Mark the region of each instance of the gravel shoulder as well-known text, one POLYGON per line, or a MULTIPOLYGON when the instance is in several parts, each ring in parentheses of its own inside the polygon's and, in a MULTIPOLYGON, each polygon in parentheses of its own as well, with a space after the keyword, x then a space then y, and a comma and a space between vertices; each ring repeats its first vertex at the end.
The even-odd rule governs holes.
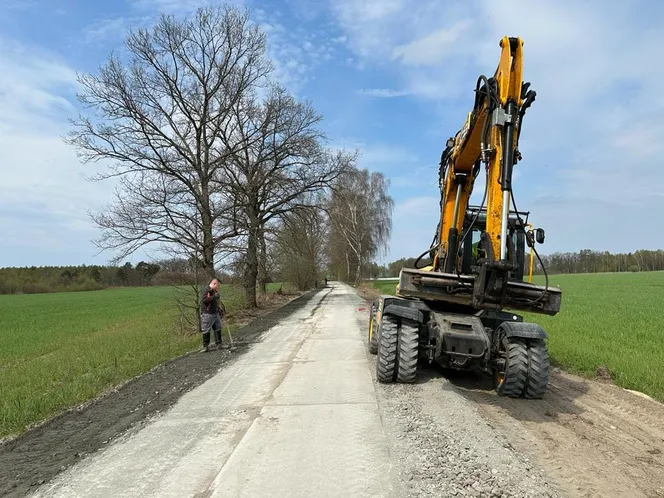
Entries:
POLYGON ((122 435, 136 432, 152 419, 170 408, 185 394, 214 376, 220 369, 233 363, 249 349, 247 343, 258 342, 263 333, 305 306, 316 293, 312 292, 294 299, 275 311, 258 318, 234 333, 234 339, 245 343, 232 352, 226 349, 203 354, 195 352, 176 358, 157 367, 145 374, 135 378, 103 396, 60 415, 0 445, 0 497, 24 496, 32 490, 49 481, 63 471, 110 444, 122 435))

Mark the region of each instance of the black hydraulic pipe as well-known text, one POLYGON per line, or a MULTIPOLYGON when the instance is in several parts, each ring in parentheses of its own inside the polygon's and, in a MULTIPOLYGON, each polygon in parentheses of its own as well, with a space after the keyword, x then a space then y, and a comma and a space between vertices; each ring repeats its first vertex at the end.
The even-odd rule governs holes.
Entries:
POLYGON ((502 162, 502 179, 501 186, 503 191, 511 191, 512 187, 512 177, 514 162, 514 122, 516 117, 515 112, 516 108, 514 102, 512 100, 508 101, 505 109, 508 119, 504 125, 503 159, 502 162))
POLYGON ((444 270, 447 273, 453 273, 455 269, 457 257, 458 245, 458 239, 459 235, 457 227, 452 227, 449 232, 448 237, 448 247, 449 247, 444 270))

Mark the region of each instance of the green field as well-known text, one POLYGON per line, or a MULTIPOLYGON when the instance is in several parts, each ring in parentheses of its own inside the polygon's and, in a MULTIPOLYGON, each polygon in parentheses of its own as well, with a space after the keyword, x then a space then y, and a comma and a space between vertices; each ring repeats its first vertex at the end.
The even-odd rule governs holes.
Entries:
MULTIPOLYGON (((664 401, 664 294, 664 272, 567 275, 550 276, 550 284, 560 286, 563 291, 561 312, 553 317, 534 314, 524 314, 525 320, 539 323, 549 333, 549 349, 553 362, 566 370, 592 377, 599 366, 607 366, 616 384, 626 388, 637 390, 664 401)), ((396 281, 382 281, 373 283, 382 293, 394 294, 396 281)), ((538 276, 533 281, 544 284, 544 278, 538 276)))
MULTIPOLYGON (((0 437, 22 431, 29 424, 51 417, 63 409, 87 401, 113 386, 142 373, 167 360, 200 347, 201 334, 182 333, 179 326, 179 312, 175 304, 173 288, 148 288, 128 288, 82 292, 0 296, 0 437)), ((242 290, 224 285, 220 291, 228 312, 240 309, 244 303, 242 290)))

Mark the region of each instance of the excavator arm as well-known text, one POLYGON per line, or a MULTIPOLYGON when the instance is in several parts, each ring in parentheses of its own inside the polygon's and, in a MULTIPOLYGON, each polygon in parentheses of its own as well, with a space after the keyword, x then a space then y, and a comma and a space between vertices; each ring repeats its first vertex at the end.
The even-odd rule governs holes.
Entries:
MULTIPOLYGON (((453 138, 448 139, 441 157, 439 178, 441 191, 440 217, 434 241, 429 251, 433 263, 424 271, 403 269, 397 294, 406 297, 415 297, 460 303, 483 309, 500 309, 505 306, 554 314, 558 311, 560 304, 560 289, 540 286, 529 283, 509 281, 510 274, 518 271, 519 263, 513 242, 510 213, 514 213, 519 217, 512 191, 512 177, 514 165, 522 158, 517 147, 524 115, 535 99, 536 93, 529 89, 531 83, 523 82, 523 40, 519 38, 505 36, 500 40, 501 54, 493 77, 480 76, 476 83, 474 105, 463 126, 453 138), (463 230, 475 181, 483 168, 486 176, 484 199, 477 215, 483 212, 486 201, 484 228, 479 243, 481 247, 477 274, 460 273, 460 249, 467 235, 463 230)), ((528 245, 532 247, 532 237, 528 237, 528 245)))
POLYGON ((517 148, 520 125, 525 111, 533 102, 536 94, 533 90, 528 90, 529 84, 522 81, 523 53, 523 40, 505 37, 500 41, 501 53, 498 65, 493 78, 480 77, 477 82, 475 104, 464 125, 457 135, 449 140, 441 159, 441 189, 443 190, 438 251, 434 258, 434 269, 451 272, 455 269, 459 239, 464 217, 476 178, 483 162, 487 173, 486 195, 487 214, 485 242, 491 261, 503 261, 507 260, 507 217, 511 200, 513 167, 520 155, 517 148))

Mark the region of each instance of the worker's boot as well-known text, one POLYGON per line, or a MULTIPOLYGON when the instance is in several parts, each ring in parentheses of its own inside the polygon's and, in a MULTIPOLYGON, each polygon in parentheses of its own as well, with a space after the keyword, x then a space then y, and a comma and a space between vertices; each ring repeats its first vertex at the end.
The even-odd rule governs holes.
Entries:
POLYGON ((207 352, 211 349, 209 348, 210 338, 210 332, 205 332, 207 333, 203 333, 203 345, 200 351, 203 352, 207 352))
POLYGON ((214 345, 215 349, 219 349, 221 346, 221 329, 216 329, 215 331, 214 329, 215 341, 214 345))

